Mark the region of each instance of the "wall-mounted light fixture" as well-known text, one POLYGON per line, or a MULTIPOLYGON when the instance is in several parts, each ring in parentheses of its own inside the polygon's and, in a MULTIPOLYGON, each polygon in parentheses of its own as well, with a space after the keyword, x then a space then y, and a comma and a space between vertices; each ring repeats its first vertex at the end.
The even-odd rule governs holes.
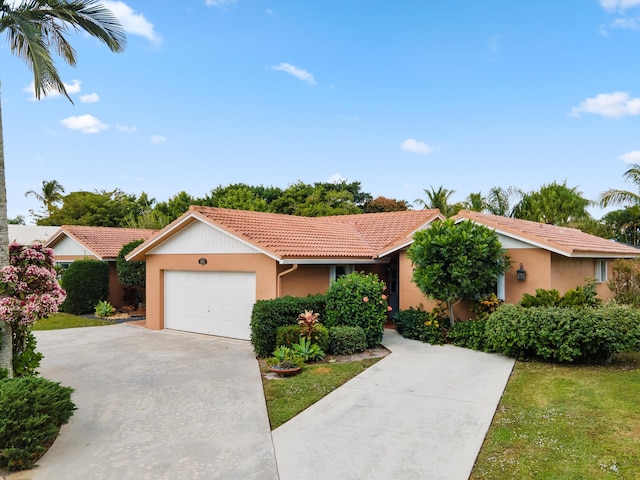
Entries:
POLYGON ((516 272, 516 277, 518 281, 524 281, 526 278, 526 272, 523 267, 523 265, 521 262, 519 268, 516 272))
POLYGON ((199 259, 198 262, 201 266, 205 266, 207 263, 207 259, 203 257, 199 259))

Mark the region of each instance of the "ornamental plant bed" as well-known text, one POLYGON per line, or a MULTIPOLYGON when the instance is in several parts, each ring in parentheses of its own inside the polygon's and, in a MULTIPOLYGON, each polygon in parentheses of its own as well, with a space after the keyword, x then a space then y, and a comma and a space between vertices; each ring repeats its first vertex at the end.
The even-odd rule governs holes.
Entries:
MULTIPOLYGON (((385 357, 391 352, 381 345, 376 347, 368 349, 362 352, 348 355, 333 355, 327 354, 322 361, 307 363, 307 365, 315 365, 339 363, 346 363, 371 359, 380 359, 385 357)), ((281 377, 273 373, 269 369, 266 363, 266 359, 258 359, 263 378, 267 380, 271 380, 281 378, 281 377)))

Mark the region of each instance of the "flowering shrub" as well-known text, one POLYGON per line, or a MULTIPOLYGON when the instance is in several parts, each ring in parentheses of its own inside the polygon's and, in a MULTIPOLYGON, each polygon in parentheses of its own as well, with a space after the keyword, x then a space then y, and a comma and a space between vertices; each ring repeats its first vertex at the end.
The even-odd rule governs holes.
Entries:
POLYGON ((4 295, 0 300, 0 320, 10 324, 13 335, 12 353, 14 374, 20 376, 34 375, 42 357, 41 355, 35 352, 35 339, 30 334, 30 327, 38 320, 56 312, 66 297, 65 291, 58 285, 54 266, 53 251, 37 243, 29 247, 12 243, 9 247, 9 265, 0 269, 0 293, 4 295))
POLYGON ((10 265, 0 269, 0 293, 7 295, 0 299, 0 319, 15 326, 31 327, 37 320, 57 312, 59 305, 66 299, 66 294, 57 281, 54 266, 53 251, 39 244, 35 244, 31 246, 23 246, 16 244, 9 245, 10 265))
POLYGON ((386 288, 384 282, 379 279, 377 275, 360 272, 354 272, 337 279, 328 289, 326 299, 325 326, 334 327, 339 325, 354 326, 360 326, 365 332, 368 347, 374 347, 379 344, 382 339, 385 323, 389 309, 386 296, 383 292, 386 288))

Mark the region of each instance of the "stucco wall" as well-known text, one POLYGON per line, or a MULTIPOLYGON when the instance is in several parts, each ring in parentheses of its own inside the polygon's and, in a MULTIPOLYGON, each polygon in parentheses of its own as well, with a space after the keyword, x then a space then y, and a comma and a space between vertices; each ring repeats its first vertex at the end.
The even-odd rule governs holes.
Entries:
POLYGON ((262 254, 225 254, 211 255, 193 254, 155 255, 151 254, 146 257, 147 266, 146 275, 146 324, 148 328, 159 329, 164 328, 164 270, 208 271, 256 272, 256 300, 276 298, 277 284, 276 280, 277 276, 276 261, 262 254), (207 264, 202 266, 197 262, 201 258, 207 259, 207 264))
MULTIPOLYGON (((326 265, 299 265, 296 270, 285 274, 280 277, 280 291, 278 296, 282 297, 288 295, 305 297, 310 294, 316 294, 323 293, 328 289, 330 278, 330 267, 326 265)), ((281 265, 277 267, 279 274, 291 269, 293 265, 281 265)))
POLYGON ((505 301, 508 303, 518 303, 524 293, 535 294, 535 290, 539 288, 547 289, 552 288, 551 269, 551 252, 538 248, 519 248, 517 249, 508 249, 507 254, 511 262, 511 268, 505 275, 505 301), (526 273, 526 279, 522 281, 517 280, 515 271, 519 269, 521 262, 526 273))
POLYGON ((404 310, 412 307, 416 308, 422 306, 422 308, 429 311, 433 309, 437 303, 433 300, 427 299, 412 280, 413 272, 413 267, 411 262, 406 255, 406 251, 401 251, 399 258, 399 284, 400 310, 404 310))
MULTIPOLYGON (((596 259, 590 258, 575 258, 571 259, 558 255, 552 254, 552 288, 557 289, 562 296, 567 290, 574 289, 578 286, 583 286, 589 279, 593 280, 595 276, 596 259)), ((597 284, 599 297, 603 299, 608 299, 613 298, 613 294, 608 287, 606 282, 601 282, 597 284)), ((611 261, 607 261, 607 266, 609 279, 612 273, 611 261)))

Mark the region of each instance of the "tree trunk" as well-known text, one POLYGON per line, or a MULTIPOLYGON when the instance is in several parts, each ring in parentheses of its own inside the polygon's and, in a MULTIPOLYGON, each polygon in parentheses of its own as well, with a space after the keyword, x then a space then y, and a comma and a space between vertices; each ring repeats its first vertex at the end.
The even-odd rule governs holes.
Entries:
MULTIPOLYGON (((0 268, 9 265, 9 253, 8 248, 9 244, 7 204, 4 151, 2 121, 1 98, 0 94, 0 268)), ((11 378, 13 376, 12 353, 12 334, 10 325, 0 319, 0 336, 1 340, 0 349, 0 369, 7 369, 11 378)))
POLYGON ((451 301, 447 301, 448 309, 449 310, 450 326, 453 327, 455 323, 454 312, 454 303, 451 301))

